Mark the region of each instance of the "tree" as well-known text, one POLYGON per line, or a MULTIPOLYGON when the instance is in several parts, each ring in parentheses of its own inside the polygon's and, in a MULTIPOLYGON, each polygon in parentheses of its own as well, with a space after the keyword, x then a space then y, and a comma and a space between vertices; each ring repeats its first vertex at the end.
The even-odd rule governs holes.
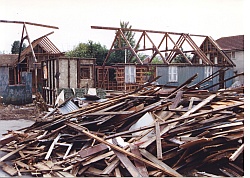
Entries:
MULTIPOLYGON (((183 55, 181 54, 175 55, 177 56, 173 59, 173 63, 187 63, 186 59, 185 58, 186 56, 187 59, 191 60, 191 55, 190 55, 186 53, 184 53, 185 57, 183 55)), ((183 53, 183 48, 182 47, 180 48, 183 53)))
MULTIPOLYGON (((126 54, 126 58, 128 59, 130 58, 132 54, 130 50, 116 50, 115 52, 111 54, 110 59, 107 63, 124 63, 125 61, 125 52, 126 54)), ((123 33, 131 46, 133 47, 135 46, 135 42, 134 35, 135 37, 135 32, 124 30, 122 30, 123 33)), ((120 45, 118 41, 115 42, 114 47, 115 48, 119 48, 126 47, 127 45, 125 41, 121 36, 120 39, 120 45)), ((126 29, 131 29, 132 27, 132 25, 129 25, 129 22, 123 22, 125 21, 121 22, 120 23, 120 27, 126 29)), ((133 58, 132 61, 134 60, 133 58)))
MULTIPOLYGON (((19 52, 20 45, 20 41, 14 41, 12 45, 11 52, 13 54, 18 54, 19 52)), ((24 42, 22 45, 21 51, 22 51, 26 48, 26 44, 24 42)))
POLYGON ((108 51, 106 47, 107 46, 103 46, 99 43, 96 43, 90 40, 86 43, 79 43, 73 50, 66 52, 66 56, 71 57, 77 57, 92 58, 96 58, 96 61, 97 65, 102 65, 103 62, 106 56, 108 51))

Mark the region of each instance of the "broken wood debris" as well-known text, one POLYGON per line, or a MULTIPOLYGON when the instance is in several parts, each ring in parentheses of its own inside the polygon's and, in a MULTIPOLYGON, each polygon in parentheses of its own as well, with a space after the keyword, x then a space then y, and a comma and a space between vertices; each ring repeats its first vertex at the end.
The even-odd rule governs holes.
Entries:
MULTIPOLYGON (((59 113, 53 112, 53 115, 48 115, 37 121, 32 126, 16 131, 10 131, 0 139, 0 150, 7 152, 0 160, 0 165, 3 171, 7 172, 10 176, 18 176, 29 174, 33 176, 55 177, 116 176, 120 177, 131 176, 135 177, 184 176, 244 176, 243 162, 244 146, 244 87, 222 90, 214 92, 187 87, 197 75, 193 77, 171 91, 164 88, 155 86, 148 83, 133 92, 112 97, 102 102, 93 102, 69 113, 59 113)), ((200 86, 199 83, 193 86, 200 86)))

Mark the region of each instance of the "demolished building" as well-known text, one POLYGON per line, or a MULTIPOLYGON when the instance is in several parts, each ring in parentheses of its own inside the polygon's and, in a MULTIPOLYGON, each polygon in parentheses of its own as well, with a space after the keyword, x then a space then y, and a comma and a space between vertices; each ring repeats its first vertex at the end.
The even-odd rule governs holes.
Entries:
POLYGON ((156 82, 161 85, 177 86, 188 78, 198 72, 198 77, 193 83, 193 84, 201 81, 213 73, 219 71, 218 76, 213 78, 213 80, 208 80, 203 87, 215 91, 221 88, 226 88, 232 85, 234 76, 233 70, 235 64, 210 36, 189 34, 181 33, 158 31, 134 29, 127 29, 108 27, 92 26, 93 29, 102 29, 115 31, 115 37, 108 54, 102 66, 97 68, 97 87, 112 90, 124 90, 131 91, 148 81, 149 77, 148 78, 149 73, 153 78, 157 76, 161 76, 156 82), (112 53, 117 50, 130 51, 131 55, 127 57, 126 61, 122 64, 115 64, 111 66, 106 66, 106 63, 112 53), (131 31, 140 35, 139 39, 136 45, 133 48, 124 34, 127 31, 131 31), (152 54, 147 63, 143 63, 137 54, 143 51, 152 51, 152 54), (160 35, 160 43, 156 44, 149 35, 155 34, 160 35), (153 59, 158 55, 162 64, 156 64, 152 63, 153 59), (122 39, 126 44, 123 46, 115 46, 115 44, 120 44, 122 39), (175 61, 177 56, 182 56, 183 61, 175 61), (110 78, 112 71, 115 71, 115 76, 112 81, 110 78), (202 42, 198 47, 197 39, 202 42), (131 62, 133 57, 137 61, 131 62), (226 70, 220 70, 226 67, 226 70))

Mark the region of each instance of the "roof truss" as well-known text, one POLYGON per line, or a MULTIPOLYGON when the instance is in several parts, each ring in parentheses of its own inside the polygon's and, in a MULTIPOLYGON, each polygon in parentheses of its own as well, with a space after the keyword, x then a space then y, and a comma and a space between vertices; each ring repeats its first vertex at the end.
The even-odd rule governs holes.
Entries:
POLYGON ((223 56, 229 65, 233 65, 233 62, 225 54, 219 47, 215 41, 210 37, 203 35, 198 35, 182 33, 169 32, 148 30, 132 29, 119 28, 109 27, 91 26, 92 29, 97 29, 116 30, 116 35, 108 54, 105 59, 103 64, 104 66, 109 57, 111 53, 116 50, 120 50, 129 49, 133 55, 126 61, 130 62, 133 56, 135 56, 138 62, 142 65, 142 62, 138 56, 138 52, 152 50, 152 55, 149 60, 149 63, 151 63, 155 56, 159 55, 164 64, 174 63, 174 60, 177 55, 182 55, 184 60, 186 64, 192 65, 198 63, 194 63, 192 59, 188 59, 185 53, 190 52, 200 59, 199 64, 204 65, 214 65, 214 62, 209 59, 206 54, 195 42, 192 37, 197 37, 208 38, 211 42, 211 43, 217 51, 219 53, 223 56), (140 37, 134 48, 130 44, 123 32, 131 31, 139 33, 140 37), (163 35, 161 39, 159 44, 156 44, 149 35, 151 33, 163 35), (114 48, 115 43, 122 38, 126 42, 126 46, 122 47, 114 48), (183 51, 183 44, 187 45, 191 50, 187 51, 183 51), (150 43, 151 47, 146 47, 146 42, 150 43), (163 53, 166 53, 164 54, 169 53, 166 57, 163 53), (176 39, 177 36, 177 41, 176 39))

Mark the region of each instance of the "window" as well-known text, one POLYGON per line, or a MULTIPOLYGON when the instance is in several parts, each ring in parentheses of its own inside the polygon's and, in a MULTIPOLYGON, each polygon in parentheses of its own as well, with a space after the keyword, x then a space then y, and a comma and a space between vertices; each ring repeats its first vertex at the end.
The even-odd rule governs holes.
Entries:
POLYGON ((125 83, 136 83, 136 68, 137 67, 133 66, 128 65, 130 66, 125 66, 125 83))
POLYGON ((218 58, 216 57, 214 57, 214 64, 218 64, 218 58))
POLYGON ((80 79, 90 79, 90 67, 81 67, 80 70, 80 79))
POLYGON ((177 82, 178 80, 177 66, 170 66, 169 69, 169 82, 177 82))
POLYGON ((212 66, 205 66, 205 78, 211 75, 212 75, 212 66))
POLYGON ((231 53, 231 59, 235 59, 235 52, 233 50, 231 53))

